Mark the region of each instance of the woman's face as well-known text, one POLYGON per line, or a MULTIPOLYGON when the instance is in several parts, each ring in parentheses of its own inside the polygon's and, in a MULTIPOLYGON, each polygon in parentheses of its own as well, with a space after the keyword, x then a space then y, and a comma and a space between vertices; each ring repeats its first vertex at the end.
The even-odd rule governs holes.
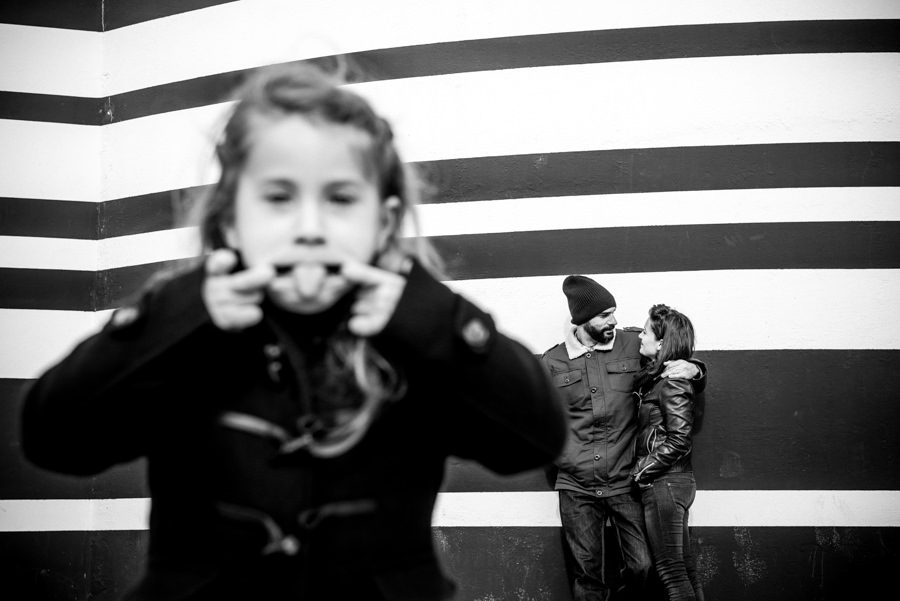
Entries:
POLYGON ((312 121, 300 116, 289 116, 273 120, 259 119, 250 135, 248 156, 237 183, 233 224, 226 228, 226 242, 240 251, 247 268, 265 264, 275 266, 278 275, 268 288, 267 294, 280 308, 299 313, 316 313, 331 307, 352 285, 333 268, 348 259, 369 263, 393 226, 393 199, 386 204, 381 201, 375 176, 366 168, 365 152, 371 142, 367 134, 349 126, 312 121))
POLYGON ((639 337, 641 341, 641 345, 639 351, 642 356, 649 358, 655 358, 659 350, 661 342, 654 333, 651 326, 651 321, 648 317, 643 329, 639 334, 639 337))

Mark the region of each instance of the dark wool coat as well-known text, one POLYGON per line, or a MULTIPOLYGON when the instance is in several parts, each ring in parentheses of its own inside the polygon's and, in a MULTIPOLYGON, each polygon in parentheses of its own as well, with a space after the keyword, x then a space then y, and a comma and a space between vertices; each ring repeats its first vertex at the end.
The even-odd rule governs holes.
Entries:
POLYGON ((513 473, 551 463, 564 445, 566 429, 563 407, 539 362, 525 347, 498 332, 488 315, 414 265, 392 320, 372 343, 405 377, 405 396, 385 406, 361 442, 345 454, 334 458, 313 457, 302 448, 286 452, 308 405, 308 372, 321 367, 324 343, 346 320, 346 302, 318 316, 289 316, 267 308, 267 320, 240 333, 225 333, 213 325, 201 299, 202 269, 194 269, 151 289, 136 305, 119 309, 104 329, 81 344, 33 385, 24 406, 22 440, 25 455, 37 465, 64 473, 88 475, 146 456, 152 503, 147 571, 129 599, 442 599, 452 596, 453 586, 442 574, 432 543, 431 514, 448 455, 473 459, 500 473, 513 473))

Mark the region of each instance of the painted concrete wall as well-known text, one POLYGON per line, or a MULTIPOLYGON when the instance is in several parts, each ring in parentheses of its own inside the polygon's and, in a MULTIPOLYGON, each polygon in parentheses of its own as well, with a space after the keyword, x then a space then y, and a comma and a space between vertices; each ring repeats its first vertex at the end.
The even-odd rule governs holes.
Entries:
MULTIPOLYGON (((0 496, 0 583, 15 599, 115 599, 138 574, 146 541, 146 496, 141 465, 127 465, 90 480, 41 473, 21 460, 16 434, 20 394, 41 371, 100 323, 149 272, 196 254, 194 231, 175 221, 190 195, 215 180, 209 143, 228 108, 223 94, 249 68, 275 63, 349 53, 368 76, 357 85, 394 123, 405 158, 430 171, 442 192, 420 211, 422 229, 448 257, 452 286, 492 311, 500 326, 538 353, 560 341, 567 314, 560 281, 569 273, 591 274, 616 293, 621 323, 639 325, 651 304, 665 301, 690 315, 699 331, 699 355, 711 369, 705 422, 694 451, 699 492, 691 518, 709 599, 837 599, 887 583, 900 555, 900 381, 896 311, 900 289, 900 3, 891 0, 627 2, 454 1, 449 3, 255 0, 143 3, 132 0, 99 1, 14 3, 0 10, 0 496)), ((568 591, 556 499, 539 472, 501 479, 472 464, 452 462, 434 518, 436 540, 466 599, 567 599, 568 591)))

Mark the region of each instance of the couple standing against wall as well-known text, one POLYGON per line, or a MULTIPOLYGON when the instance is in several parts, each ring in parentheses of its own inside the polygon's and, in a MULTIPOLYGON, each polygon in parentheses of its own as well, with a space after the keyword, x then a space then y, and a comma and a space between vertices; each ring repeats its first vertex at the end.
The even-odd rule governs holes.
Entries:
POLYGON ((616 329, 616 301, 610 292, 590 278, 572 274, 562 284, 572 319, 565 340, 544 353, 542 359, 568 408, 570 431, 568 443, 556 462, 561 522, 573 562, 574 578, 573 592, 577 601, 606 599, 610 593, 603 570, 610 557, 605 553, 603 526, 608 518, 615 529, 624 565, 620 590, 625 597, 640 599, 649 596, 648 577, 654 564, 669 600, 703 599, 688 534, 688 511, 697 490, 690 460, 691 438, 695 417, 695 392, 701 392, 706 383, 703 363, 692 359, 694 337, 691 322, 682 314, 664 305, 653 305, 643 331, 636 328, 616 329))

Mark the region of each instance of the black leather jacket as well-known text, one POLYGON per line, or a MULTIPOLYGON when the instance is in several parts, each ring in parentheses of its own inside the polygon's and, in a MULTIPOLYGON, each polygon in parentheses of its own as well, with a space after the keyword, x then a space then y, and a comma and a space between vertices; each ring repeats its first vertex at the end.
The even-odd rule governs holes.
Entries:
POLYGON ((638 435, 636 439, 636 453, 637 461, 632 471, 633 480, 639 484, 647 484, 665 473, 674 472, 691 472, 692 435, 694 424, 695 401, 693 385, 689 379, 656 379, 634 392, 638 403, 638 435))

